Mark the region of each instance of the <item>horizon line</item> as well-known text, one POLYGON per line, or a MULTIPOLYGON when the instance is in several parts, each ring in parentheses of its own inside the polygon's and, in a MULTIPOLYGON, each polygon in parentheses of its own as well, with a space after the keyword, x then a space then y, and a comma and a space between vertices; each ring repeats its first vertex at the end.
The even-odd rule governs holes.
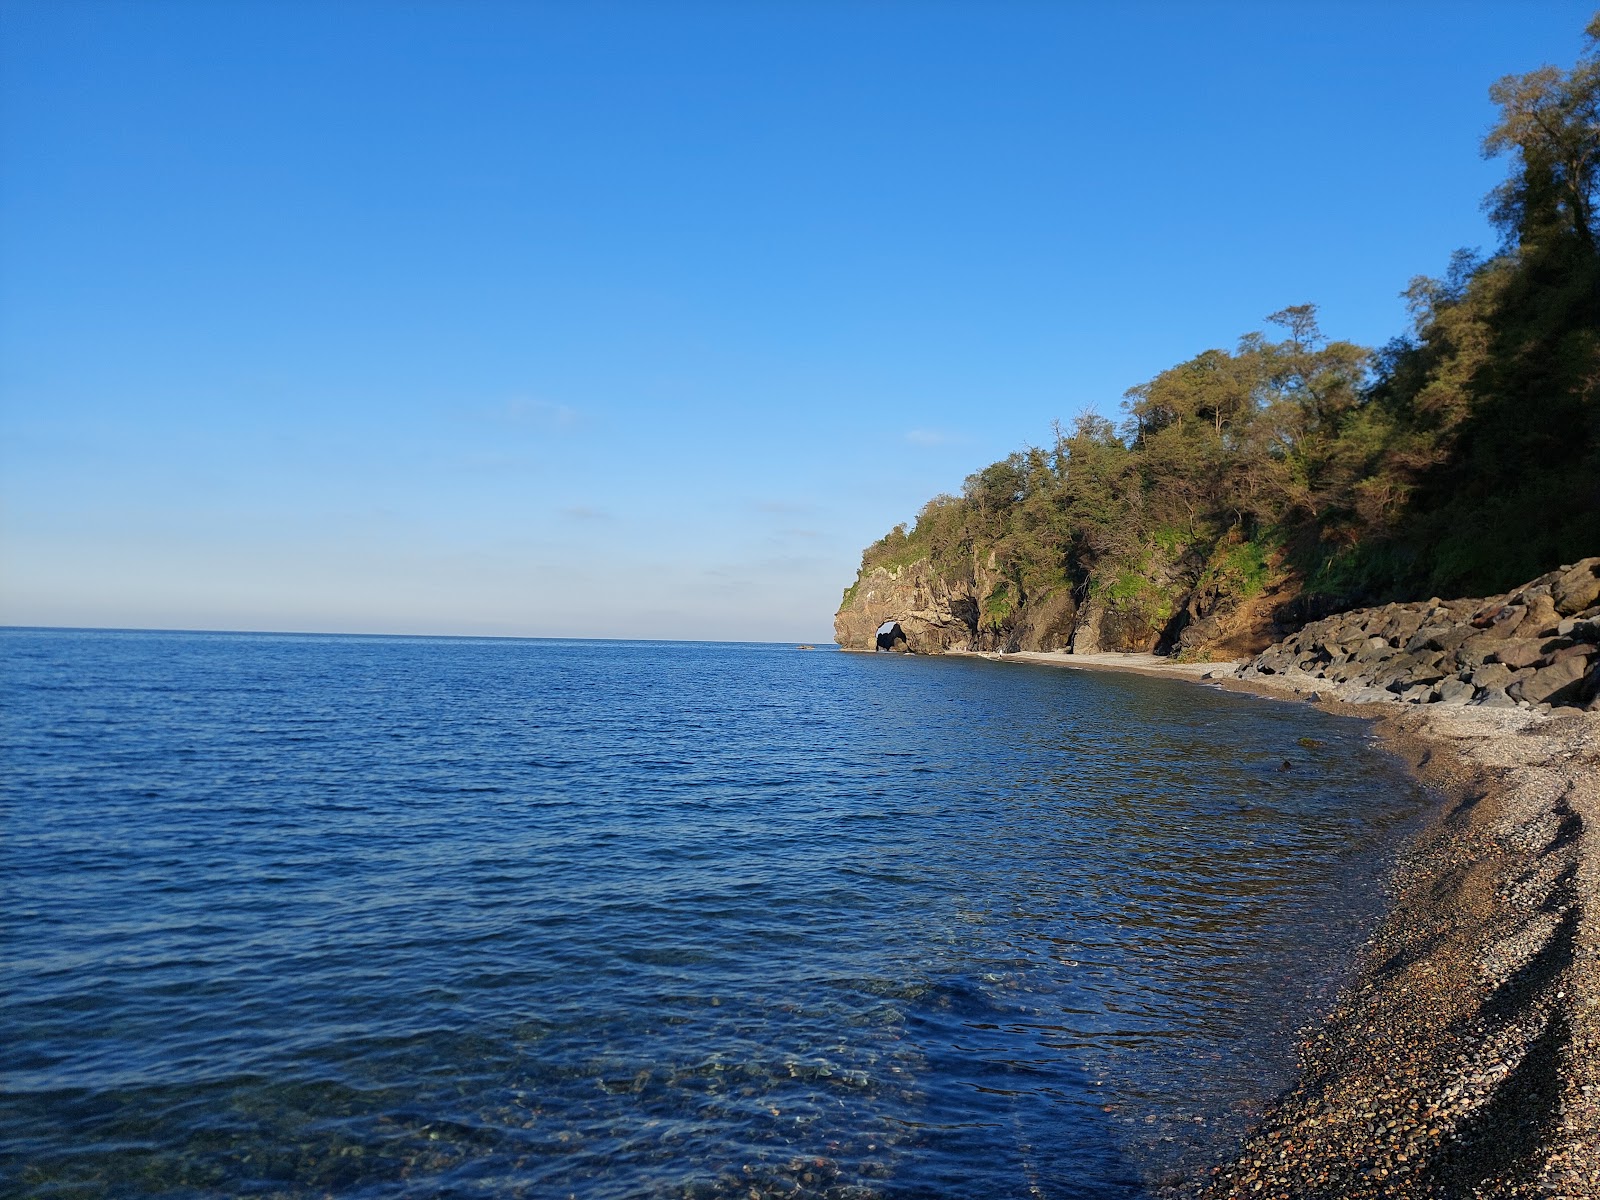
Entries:
POLYGON ((263 629, 234 629, 173 627, 73 626, 0 624, 0 632, 56 632, 166 634, 203 634, 225 636, 246 636, 392 638, 450 640, 508 640, 655 643, 718 645, 836 646, 831 637, 821 641, 681 638, 661 637, 621 637, 565 635, 414 633, 263 629))

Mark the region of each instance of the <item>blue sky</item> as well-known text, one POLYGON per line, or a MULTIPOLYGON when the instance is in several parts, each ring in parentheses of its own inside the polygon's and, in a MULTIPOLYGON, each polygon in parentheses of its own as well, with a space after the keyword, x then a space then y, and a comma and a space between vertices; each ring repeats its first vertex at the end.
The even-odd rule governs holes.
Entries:
POLYGON ((7 2, 0 25, 0 623, 822 641, 863 546, 939 492, 1088 407, 1114 416, 1124 389, 1209 346, 1227 346, 1285 304, 1317 302, 1329 334, 1378 345, 1406 327, 1399 292, 1413 274, 1442 272, 1453 248, 1494 244, 1478 204, 1504 168, 1478 157, 1494 78, 1576 58, 1586 4, 571 3, 7 2))

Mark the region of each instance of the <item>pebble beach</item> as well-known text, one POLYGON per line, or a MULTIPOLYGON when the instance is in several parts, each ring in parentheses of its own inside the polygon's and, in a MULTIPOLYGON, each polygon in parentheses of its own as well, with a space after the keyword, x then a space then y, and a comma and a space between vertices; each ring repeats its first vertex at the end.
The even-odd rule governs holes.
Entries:
POLYGON ((1439 797, 1434 815, 1402 856, 1389 913, 1363 949, 1359 972, 1319 1028, 1308 1031, 1299 1049, 1299 1081, 1271 1107, 1232 1161, 1216 1165, 1205 1178, 1165 1189, 1169 1196, 1240 1197, 1600 1197, 1600 937, 1596 926, 1600 862, 1592 829, 1600 808, 1600 712, 1339 701, 1314 679, 1279 675, 1238 679, 1228 664, 1180 664, 1148 655, 1008 654, 1006 660, 1185 677, 1214 686, 1316 705, 1326 711, 1374 720, 1374 731, 1439 797))

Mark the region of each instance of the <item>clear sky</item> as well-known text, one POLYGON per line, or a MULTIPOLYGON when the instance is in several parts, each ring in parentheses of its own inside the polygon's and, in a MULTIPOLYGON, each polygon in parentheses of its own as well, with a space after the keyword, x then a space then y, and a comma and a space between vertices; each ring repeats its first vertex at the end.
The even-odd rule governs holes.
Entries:
POLYGON ((1089 407, 1116 417, 1122 391, 1176 361, 1235 340, 1285 304, 1316 302, 1329 334, 1377 345, 1406 328, 1399 290, 1462 246, 1493 247, 1479 202, 1504 169, 1478 157, 1494 78, 1576 58, 1589 4, 1494 4, 645 3, 5 2, 0 30, 0 623, 25 624, 823 641, 864 545, 975 470, 1089 407))

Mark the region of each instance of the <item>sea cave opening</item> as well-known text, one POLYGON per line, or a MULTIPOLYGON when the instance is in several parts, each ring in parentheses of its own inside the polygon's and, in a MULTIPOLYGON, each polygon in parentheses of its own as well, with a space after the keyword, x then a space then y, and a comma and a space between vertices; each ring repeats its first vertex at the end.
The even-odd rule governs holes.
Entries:
POLYGON ((882 623, 877 630, 875 640, 875 649, 879 651, 905 653, 909 651, 908 639, 897 621, 889 620, 882 623))

